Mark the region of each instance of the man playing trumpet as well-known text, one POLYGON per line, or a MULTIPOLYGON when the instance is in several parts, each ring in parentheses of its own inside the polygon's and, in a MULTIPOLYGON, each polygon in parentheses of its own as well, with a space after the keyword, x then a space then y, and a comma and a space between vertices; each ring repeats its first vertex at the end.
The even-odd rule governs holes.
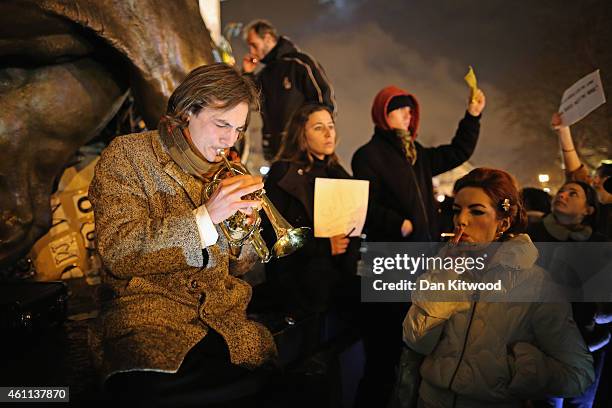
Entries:
POLYGON ((159 122, 159 130, 117 137, 101 155, 89 193, 95 213, 98 250, 104 263, 102 309, 90 337, 100 371, 111 394, 141 403, 145 399, 156 407, 164 393, 164 402, 176 407, 172 398, 193 390, 234 381, 276 355, 273 337, 265 327, 248 319, 245 311, 253 290, 246 282, 235 277, 248 271, 257 258, 251 244, 244 245, 238 253, 230 253, 226 237, 216 231, 219 224, 238 211, 249 213, 261 202, 240 198, 263 188, 262 178, 249 175, 236 175, 223 179, 207 200, 203 199, 204 186, 221 161, 218 151, 231 148, 246 127, 250 104, 257 103, 257 95, 250 81, 223 63, 199 67, 191 72, 170 97, 166 114, 159 122))

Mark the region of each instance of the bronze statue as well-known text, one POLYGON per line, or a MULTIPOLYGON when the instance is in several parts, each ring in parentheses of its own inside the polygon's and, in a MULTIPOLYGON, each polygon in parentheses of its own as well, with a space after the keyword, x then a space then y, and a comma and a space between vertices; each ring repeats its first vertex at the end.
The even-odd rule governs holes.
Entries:
POLYGON ((115 115, 130 93, 148 128, 155 128, 171 93, 192 68, 212 62, 211 40, 200 14, 197 1, 179 0, 168 1, 160 0, 4 0, 0 5, 0 267, 7 266, 26 254, 36 240, 48 230, 51 220, 49 199, 55 181, 78 148, 100 133, 115 115))

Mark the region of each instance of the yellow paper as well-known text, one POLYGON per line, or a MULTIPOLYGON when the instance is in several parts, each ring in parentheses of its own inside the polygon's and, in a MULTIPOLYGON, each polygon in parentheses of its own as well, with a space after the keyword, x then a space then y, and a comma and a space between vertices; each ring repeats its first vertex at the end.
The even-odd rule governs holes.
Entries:
POLYGON ((473 69, 470 65, 469 68, 468 72, 465 76, 464 78, 471 90, 471 98, 472 102, 474 102, 477 90, 478 90, 477 85, 477 79, 473 69))

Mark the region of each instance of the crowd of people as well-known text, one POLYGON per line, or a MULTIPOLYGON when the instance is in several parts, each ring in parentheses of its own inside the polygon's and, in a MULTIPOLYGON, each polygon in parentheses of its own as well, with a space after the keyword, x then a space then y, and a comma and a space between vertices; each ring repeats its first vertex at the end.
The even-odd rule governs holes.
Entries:
MULTIPOLYGON (((417 140, 421 107, 415 95, 395 86, 385 86, 374 96, 371 112, 374 131, 371 140, 355 152, 351 161, 352 175, 342 167, 335 152, 338 143, 334 92, 320 64, 277 33, 270 23, 260 19, 244 30, 250 53, 243 59, 243 73, 221 63, 196 68, 174 92, 157 130, 116 138, 102 154, 89 192, 96 216, 97 248, 105 265, 101 312, 90 340, 107 389, 119 403, 177 406, 202 401, 198 390, 214 388, 273 368, 278 351, 270 330, 247 315, 253 289, 241 277, 258 259, 251 242, 236 247, 218 226, 239 212, 251 221, 260 205, 262 188, 277 210, 294 226, 314 228, 314 191, 316 178, 369 180, 369 197, 364 240, 372 242, 439 242, 442 216, 434 199, 432 178, 465 163, 476 150, 486 98, 481 89, 468 95, 466 109, 449 144, 426 148, 417 140), (204 194, 213 174, 230 154, 230 149, 248 126, 249 108, 262 106, 264 152, 272 164, 266 178, 246 174, 230 175, 220 181, 212 194, 204 194), (260 63, 266 67, 254 73, 260 63)), ((293 316, 323 316, 338 309, 362 339, 365 363, 355 399, 355 407, 484 407, 559 406, 593 406, 605 367, 609 312, 605 303, 534 302, 498 303, 475 300, 440 302, 414 297, 411 303, 360 303, 357 271, 360 239, 342 234, 328 238, 311 238, 291 255, 266 263, 266 296, 274 296, 273 307, 293 316)), ((476 168, 455 183, 452 220, 458 242, 476 244, 473 250, 490 255, 484 273, 499 276, 510 292, 518 284, 535 286, 545 278, 551 265, 542 260, 533 242, 606 242, 612 237, 612 196, 603 186, 612 173, 612 164, 602 164, 591 177, 574 149, 569 128, 554 114, 551 123, 563 150, 567 181, 551 199, 544 191, 520 190, 513 176, 502 169, 476 168)), ((269 222, 264 217, 262 235, 270 245, 276 237, 269 222)), ((222 406, 247 406, 256 399, 237 400, 222 406)), ((441 277, 449 271, 429 270, 425 276, 441 277)))

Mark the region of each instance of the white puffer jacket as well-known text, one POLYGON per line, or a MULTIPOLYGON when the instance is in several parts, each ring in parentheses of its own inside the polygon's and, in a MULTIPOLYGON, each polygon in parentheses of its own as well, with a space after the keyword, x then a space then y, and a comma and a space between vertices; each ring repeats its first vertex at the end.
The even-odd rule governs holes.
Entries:
MULTIPOLYGON (((413 294, 413 303, 403 323, 404 341, 409 347, 426 356, 420 370, 422 378, 419 394, 427 405, 433 407, 519 407, 522 400, 541 398, 547 395, 568 396, 579 395, 594 379, 593 362, 573 319, 570 303, 487 302, 470 300, 486 298, 487 293, 464 293, 468 301, 448 302, 433 301, 417 292, 413 294)), ((547 279, 547 272, 534 264, 539 253, 527 235, 519 235, 502 244, 479 281, 494 282, 501 279, 506 296, 516 290, 523 294, 526 287, 540 290, 547 279)), ((420 278, 436 281, 458 278, 454 271, 429 271, 420 278)), ((470 280, 469 274, 462 274, 461 279, 470 280)))

